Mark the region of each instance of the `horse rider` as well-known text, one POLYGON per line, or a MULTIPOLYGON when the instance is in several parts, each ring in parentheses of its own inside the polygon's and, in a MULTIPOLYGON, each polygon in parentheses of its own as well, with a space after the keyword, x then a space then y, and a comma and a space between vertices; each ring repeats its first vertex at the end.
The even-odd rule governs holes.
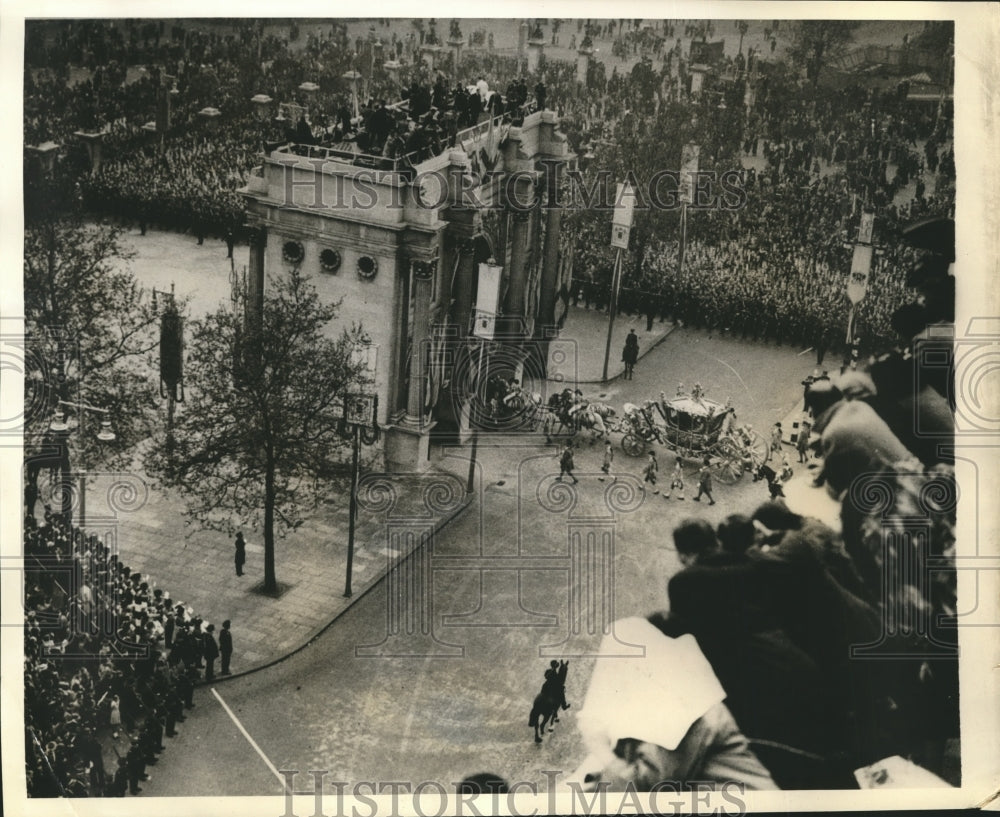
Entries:
POLYGON ((570 705, 566 702, 565 693, 565 683, 568 672, 568 661, 560 661, 552 660, 549 667, 544 674, 544 681, 542 689, 542 694, 554 701, 564 710, 570 709, 570 705))

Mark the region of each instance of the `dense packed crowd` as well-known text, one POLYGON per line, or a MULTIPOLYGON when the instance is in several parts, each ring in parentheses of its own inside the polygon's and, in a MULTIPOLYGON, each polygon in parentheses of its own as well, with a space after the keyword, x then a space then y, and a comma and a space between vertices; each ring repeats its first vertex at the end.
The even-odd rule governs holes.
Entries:
MULTIPOLYGON (((873 92, 858 85, 830 91, 798 89, 780 64, 764 64, 759 55, 724 60, 699 100, 690 97, 685 53, 672 25, 636 21, 578 22, 575 37, 613 39, 614 54, 640 57, 630 71, 619 74, 596 60, 582 85, 574 64, 549 61, 542 78, 524 79, 518 59, 488 52, 466 52, 454 84, 420 64, 419 45, 440 40, 433 25, 390 40, 387 55, 404 61, 399 83, 374 62, 373 37, 351 40, 339 23, 295 47, 249 23, 227 37, 152 24, 87 24, 68 28, 52 49, 38 44, 38 69, 25 74, 25 140, 69 142, 74 131, 106 127, 106 159, 98 173, 79 175, 80 195, 91 208, 171 229, 232 236, 243 221, 239 194, 263 144, 276 139, 339 147, 356 155, 411 162, 454 143, 460 130, 493 115, 521 116, 531 105, 555 107, 588 175, 621 161, 617 144, 648 146, 682 120, 703 144, 706 167, 746 161, 746 204, 736 210, 690 210, 682 266, 676 212, 651 219, 628 267, 619 308, 751 336, 830 349, 846 340, 845 282, 861 211, 876 211, 875 262, 855 323, 873 351, 895 344, 893 317, 908 298, 905 273, 915 259, 899 235, 907 221, 954 212, 953 126, 947 111, 913 108, 901 91, 873 92), (144 126, 168 90, 176 86, 171 125, 152 139, 144 126), (258 92, 302 105, 262 121, 248 99, 258 92), (364 66, 369 53, 365 95, 356 108, 343 73, 364 66), (126 83, 127 67, 140 62, 165 66, 126 83), (225 114, 213 126, 198 121, 198 109, 211 104, 225 114), (756 100, 744 104, 743 80, 757 69, 756 100), (86 79, 70 83, 70 63, 94 68, 86 79), (924 188, 924 170, 936 175, 932 193, 924 188), (308 79, 319 87, 305 96, 298 88, 308 79)), ((715 531, 702 520, 681 524, 673 537, 684 568, 669 583, 670 612, 648 618, 668 638, 692 633, 725 689, 728 712, 759 762, 764 787, 845 787, 856 767, 894 753, 917 757, 929 768, 940 770, 940 743, 957 735, 957 660, 920 656, 906 632, 887 633, 904 658, 887 662, 849 661, 848 646, 878 641, 890 622, 923 620, 946 647, 955 635, 938 621, 955 617, 953 468, 906 437, 911 411, 884 412, 887 396, 912 396, 912 389, 881 389, 868 377, 809 390, 823 466, 819 478, 842 503, 842 534, 770 502, 748 517, 730 517, 715 531), (902 529, 918 510, 929 519, 928 547, 941 566, 931 581, 914 583, 915 540, 899 535, 886 547, 886 529, 902 529), (893 490, 894 507, 865 509, 843 493, 859 474, 873 474, 893 490)), ((219 651, 206 622, 121 562, 107 544, 47 513, 43 525, 26 518, 25 718, 28 792, 36 796, 133 795, 191 700, 200 665, 219 651), (116 771, 104 770, 105 747, 118 751, 120 733, 129 739, 116 771)), ((608 213, 564 220, 576 246, 572 299, 607 307, 611 266, 608 213)), ((704 769, 657 767, 652 781, 632 757, 616 772, 638 783, 697 778, 704 769)), ((687 23, 684 36, 713 36, 706 26, 687 23)), ((932 393, 937 417, 951 416, 932 393)), ((704 732, 712 741, 724 730, 716 725, 704 732)))
MULTIPOLYGON (((903 271, 908 256, 899 239, 899 230, 908 220, 954 213, 954 164, 952 122, 948 112, 906 103, 904 88, 877 93, 856 85, 833 91, 799 92, 779 65, 762 75, 756 102, 744 110, 742 86, 737 82, 704 92, 713 104, 671 102, 671 92, 679 86, 664 63, 662 85, 646 83, 641 77, 611 75, 606 97, 598 93, 583 101, 568 93, 566 131, 580 154, 585 154, 588 183, 609 166, 620 171, 622 146, 634 145, 636 132, 657 140, 677 129, 676 118, 698 119, 691 131, 702 146, 702 170, 749 166, 744 175, 745 204, 735 210, 688 210, 683 267, 680 263, 680 224, 676 213, 652 214, 644 242, 627 259, 619 305, 626 312, 675 317, 687 323, 814 347, 821 351, 845 344, 850 305, 844 291, 862 210, 875 211, 875 257, 865 299, 858 305, 852 327, 868 349, 885 349, 897 341, 889 318, 904 300, 903 271), (928 193, 923 171, 936 173, 933 192, 928 193), (611 115, 613 130, 601 119, 611 115)), ((608 304, 613 260, 607 214, 584 216, 575 220, 574 301, 603 308, 608 304)), ((642 169, 642 145, 652 143, 640 136, 635 163, 642 169)))
POLYGON ((65 164, 78 180, 78 193, 89 208, 131 221, 220 237, 239 232, 243 220, 241 200, 235 191, 244 185, 264 145, 290 141, 301 146, 324 145, 366 164, 383 157, 390 163, 403 157, 410 165, 453 144, 458 133, 491 115, 508 114, 515 120, 531 109, 531 101, 545 86, 527 87, 516 59, 493 54, 467 55, 460 68, 468 83, 449 84, 426 68, 415 45, 397 80, 383 67, 382 57, 407 56, 402 38, 374 60, 375 33, 351 43, 344 25, 335 22, 329 32, 311 33, 301 48, 245 25, 238 34, 223 35, 178 29, 161 43, 155 33, 132 30, 129 44, 114 25, 101 36, 88 26, 72 30, 64 50, 46 49, 40 62, 46 67, 25 72, 25 144, 54 141, 68 147, 73 161, 65 164), (78 131, 103 131, 103 161, 97 173, 87 174, 83 147, 72 136, 78 131), (107 42, 98 50, 112 61, 105 66, 80 51, 80 41, 94 42, 103 36, 107 42), (262 119, 249 98, 260 92, 283 104, 262 119), (75 56, 94 68, 88 77, 70 82, 70 59, 75 56), (130 78, 121 60, 149 59, 151 67, 130 78), (361 89, 355 101, 346 73, 359 68, 361 89), (206 106, 222 111, 212 122, 199 114, 206 106), (301 84, 313 81, 314 91, 302 91, 301 84), (256 44, 259 61, 250 58, 256 44))
POLYGON ((142 575, 127 568, 106 541, 65 524, 62 518, 47 511, 41 525, 30 515, 25 518, 25 655, 24 659, 26 768, 28 796, 50 797, 119 796, 138 793, 167 738, 176 735, 175 725, 185 719, 184 710, 190 708, 199 667, 219 654, 209 624, 142 575), (105 767, 105 757, 118 756, 116 767, 105 767))

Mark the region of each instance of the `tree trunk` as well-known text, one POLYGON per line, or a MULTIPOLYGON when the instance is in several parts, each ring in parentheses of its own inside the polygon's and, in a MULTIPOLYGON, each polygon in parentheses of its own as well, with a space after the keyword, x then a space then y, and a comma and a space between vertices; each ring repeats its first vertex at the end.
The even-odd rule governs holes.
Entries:
POLYGON ((275 593, 277 590, 275 567, 274 512, 276 498, 275 493, 275 467, 273 461, 269 456, 266 468, 265 481, 264 536, 264 592, 275 593))

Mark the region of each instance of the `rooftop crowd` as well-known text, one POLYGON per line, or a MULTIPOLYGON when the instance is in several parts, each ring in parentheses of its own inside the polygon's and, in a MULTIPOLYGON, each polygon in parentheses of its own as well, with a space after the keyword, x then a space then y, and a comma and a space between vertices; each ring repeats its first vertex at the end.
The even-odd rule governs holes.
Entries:
POLYGON ((192 704, 194 685, 216 642, 211 629, 193 610, 120 561, 113 542, 82 532, 48 510, 40 525, 31 514, 25 518, 25 651, 24 658, 26 783, 29 796, 50 797, 122 796, 139 793, 151 767, 192 704))

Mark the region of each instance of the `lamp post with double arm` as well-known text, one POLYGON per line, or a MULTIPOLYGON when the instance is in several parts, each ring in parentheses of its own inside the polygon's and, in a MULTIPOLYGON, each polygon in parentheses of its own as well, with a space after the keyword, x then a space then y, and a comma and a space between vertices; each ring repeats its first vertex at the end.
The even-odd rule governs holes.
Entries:
MULTIPOLYGON (((113 442, 117 437, 112 428, 109 410, 78 402, 59 400, 51 422, 48 428, 58 452, 59 492, 61 496, 61 505, 60 514, 68 526, 72 521, 72 492, 73 472, 71 466, 69 446, 69 436, 75 430, 66 421, 66 416, 63 407, 73 408, 81 412, 90 411, 104 415, 95 438, 102 444, 113 442)), ((84 529, 86 522, 86 470, 80 470, 76 475, 80 499, 79 516, 79 528, 84 529)))

